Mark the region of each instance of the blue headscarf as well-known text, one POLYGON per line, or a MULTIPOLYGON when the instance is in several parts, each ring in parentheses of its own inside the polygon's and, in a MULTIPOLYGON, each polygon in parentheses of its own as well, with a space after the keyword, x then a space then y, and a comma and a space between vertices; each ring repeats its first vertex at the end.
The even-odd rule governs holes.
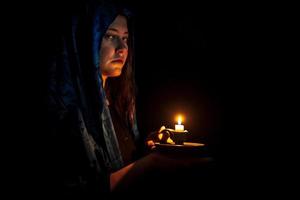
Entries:
MULTIPOLYGON (((102 186, 103 190, 109 190, 109 172, 115 171, 123 167, 123 162, 113 125, 105 99, 105 93, 102 84, 101 75, 99 67, 101 41, 109 25, 110 25, 119 13, 129 17, 129 12, 109 3, 103 2, 91 1, 84 7, 66 18, 66 22, 72 22, 64 24, 62 31, 62 35, 57 53, 53 58, 49 68, 49 96, 48 106, 52 120, 53 134, 57 136, 59 140, 65 141, 67 147, 70 141, 80 139, 81 147, 87 158, 87 165, 90 170, 97 174, 91 175, 102 186), (61 126, 66 120, 67 126, 60 131, 61 126), (71 134, 66 134, 65 130, 69 130, 71 134)), ((78 175, 82 174, 82 169, 86 167, 78 167, 78 175)), ((133 133, 137 133, 137 129, 134 125, 135 132, 133 133)), ((74 154, 74 160, 78 159, 74 154)))

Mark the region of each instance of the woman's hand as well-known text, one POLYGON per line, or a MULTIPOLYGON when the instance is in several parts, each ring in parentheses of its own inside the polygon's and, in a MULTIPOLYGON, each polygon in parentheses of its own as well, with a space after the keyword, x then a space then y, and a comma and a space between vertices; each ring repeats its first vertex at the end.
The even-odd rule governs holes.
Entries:
POLYGON ((160 131, 156 131, 149 134, 146 140, 146 146, 150 149, 154 149, 155 147, 155 143, 158 142, 163 143, 167 143, 172 144, 173 142, 173 141, 170 137, 170 132, 165 128, 167 127, 163 126, 158 130, 160 131))

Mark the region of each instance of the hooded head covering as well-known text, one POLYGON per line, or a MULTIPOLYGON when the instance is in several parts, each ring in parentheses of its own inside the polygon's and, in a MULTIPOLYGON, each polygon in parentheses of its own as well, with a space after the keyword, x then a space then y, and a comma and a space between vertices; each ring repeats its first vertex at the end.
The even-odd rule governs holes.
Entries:
MULTIPOLYGON (((51 134, 56 136, 61 148, 57 153, 61 155, 65 155, 61 152, 68 152, 66 156, 69 157, 67 165, 71 168, 75 176, 82 176, 94 180, 105 190, 109 189, 109 179, 107 172, 116 170, 123 167, 123 162, 115 133, 109 111, 105 103, 105 94, 102 84, 101 75, 99 67, 101 41, 107 29, 119 13, 126 16, 128 21, 129 41, 133 41, 132 27, 131 22, 131 15, 127 10, 111 3, 94 1, 90 1, 89 3, 76 9, 71 15, 65 18, 65 23, 62 27, 62 35, 57 52, 49 66, 49 85, 48 106, 50 113, 50 118, 51 134), (77 149, 74 153, 68 149, 71 146, 77 149), (75 154, 79 151, 78 149, 82 149, 81 154, 75 154), (66 135, 66 130, 70 133, 66 135), (84 167, 82 163, 86 163, 84 167), (72 142, 74 146, 70 145, 72 142)), ((132 42, 129 45, 129 51, 132 50, 132 42)), ((96 186, 98 192, 100 186, 96 186)))

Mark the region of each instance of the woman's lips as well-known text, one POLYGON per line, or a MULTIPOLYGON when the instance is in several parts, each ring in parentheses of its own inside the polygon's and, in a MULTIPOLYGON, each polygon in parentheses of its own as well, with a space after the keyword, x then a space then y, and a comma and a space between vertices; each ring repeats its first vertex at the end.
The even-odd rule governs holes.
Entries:
POLYGON ((125 62, 121 59, 114 59, 116 60, 112 60, 112 62, 117 62, 121 63, 125 62))

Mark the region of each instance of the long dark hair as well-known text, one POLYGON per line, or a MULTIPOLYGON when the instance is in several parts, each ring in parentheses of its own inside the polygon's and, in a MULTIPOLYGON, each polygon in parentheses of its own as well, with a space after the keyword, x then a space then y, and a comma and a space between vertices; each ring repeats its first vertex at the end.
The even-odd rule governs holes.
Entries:
POLYGON ((134 121, 135 107, 135 100, 136 90, 135 79, 133 54, 134 50, 133 24, 133 22, 130 16, 126 12, 119 13, 127 18, 128 29, 129 33, 128 48, 128 56, 125 64, 122 71, 121 75, 118 77, 110 78, 106 80, 105 89, 106 94, 109 101, 111 105, 116 111, 120 118, 124 120, 128 125, 133 126, 134 121))

